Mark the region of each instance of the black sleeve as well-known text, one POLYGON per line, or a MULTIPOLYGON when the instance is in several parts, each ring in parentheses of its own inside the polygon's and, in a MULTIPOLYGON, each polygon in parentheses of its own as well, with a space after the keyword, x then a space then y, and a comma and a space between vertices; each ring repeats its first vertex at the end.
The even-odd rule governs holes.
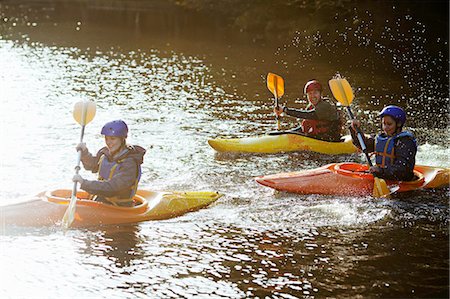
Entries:
POLYGON ((318 119, 315 110, 302 110, 293 108, 289 108, 285 107, 284 111, 287 115, 299 118, 306 119, 318 119))
POLYGON ((415 164, 415 159, 417 148, 415 143, 412 138, 408 137, 402 137, 397 140, 395 146, 395 155, 394 164, 389 165, 382 169, 380 176, 381 177, 388 180, 393 180, 408 181, 413 179, 414 175, 413 171, 415 164))

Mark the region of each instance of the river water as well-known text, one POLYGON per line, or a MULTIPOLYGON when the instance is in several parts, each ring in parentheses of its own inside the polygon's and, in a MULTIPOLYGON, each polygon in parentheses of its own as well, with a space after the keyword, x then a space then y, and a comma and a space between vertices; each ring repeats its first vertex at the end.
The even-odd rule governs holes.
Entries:
MULTIPOLYGON (((270 71, 282 72, 278 53, 286 45, 254 42, 250 36, 222 27, 219 21, 160 2, 126 5, 119 1, 25 2, 0 3, 1 20, 0 35, 1 145, 0 190, 2 205, 22 201, 43 190, 70 188, 76 160, 75 146, 79 138, 79 127, 71 116, 73 104, 81 99, 92 99, 97 105, 96 118, 86 127, 85 140, 93 151, 104 145, 100 131, 103 124, 112 119, 124 119, 130 126, 129 142, 147 148, 140 188, 156 190, 203 190, 218 191, 226 195, 208 208, 173 219, 128 225, 71 230, 64 234, 60 228, 3 228, 0 237, 0 297, 5 298, 232 298, 257 297, 288 298, 449 297, 449 190, 411 192, 388 199, 296 195, 274 192, 255 183, 254 176, 312 168, 336 161, 364 161, 357 155, 336 157, 305 153, 266 155, 219 155, 207 145, 207 139, 223 136, 232 137, 252 136, 275 130, 270 95, 265 86, 265 75, 270 71)), ((420 142, 417 164, 449 167, 448 130, 437 127, 425 128, 415 121, 410 129, 427 140, 420 142)), ((286 82, 286 99, 300 97, 302 83, 314 76, 325 82, 337 71, 326 63, 312 66, 306 58, 303 64, 316 74, 297 73, 291 69, 286 82)), ((379 109, 369 94, 361 95, 360 105, 354 110, 370 121, 379 109)), ((365 88, 370 84, 358 69, 350 74, 365 88)), ((282 119, 284 128, 296 126, 293 119, 282 119)), ((92 174, 82 171, 83 176, 93 178, 92 174)), ((296 53, 290 60, 299 60, 296 53)))

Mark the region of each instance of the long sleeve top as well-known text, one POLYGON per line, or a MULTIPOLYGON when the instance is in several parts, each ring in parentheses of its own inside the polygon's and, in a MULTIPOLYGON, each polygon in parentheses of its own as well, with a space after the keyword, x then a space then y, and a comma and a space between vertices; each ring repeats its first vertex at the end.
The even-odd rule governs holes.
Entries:
POLYGON ((99 161, 102 156, 110 161, 120 162, 120 167, 117 167, 110 179, 102 180, 84 180, 80 187, 91 194, 107 197, 127 198, 133 185, 135 184, 139 174, 139 168, 143 161, 143 157, 145 153, 145 149, 139 146, 128 146, 125 151, 124 151, 116 157, 111 157, 107 148, 105 147, 99 150, 95 156, 94 156, 87 151, 82 151, 81 160, 86 170, 90 170, 94 173, 99 172, 99 161))
POLYGON ((304 129, 303 122, 302 125, 302 129, 304 134, 311 137, 327 141, 340 141, 342 128, 340 113, 335 105, 331 103, 326 99, 322 99, 316 106, 309 105, 307 109, 299 109, 289 108, 285 107, 284 112, 288 115, 293 117, 300 118, 306 120, 312 120, 317 121, 321 128, 325 128, 327 131, 315 134, 311 134, 304 129))

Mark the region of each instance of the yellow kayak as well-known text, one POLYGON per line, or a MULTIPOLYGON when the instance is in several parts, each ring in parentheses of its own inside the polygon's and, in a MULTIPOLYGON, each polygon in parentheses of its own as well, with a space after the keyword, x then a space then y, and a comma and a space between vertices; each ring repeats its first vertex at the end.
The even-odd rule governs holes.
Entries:
POLYGON ((316 139, 293 133, 280 133, 282 134, 270 135, 265 135, 254 137, 227 139, 212 139, 208 140, 209 145, 217 151, 222 152, 249 153, 269 153, 267 154, 300 151, 310 151, 325 154, 335 155, 340 154, 349 154, 357 152, 357 148, 352 143, 350 135, 344 136, 342 142, 330 142, 316 139))
MULTIPOLYGON (((209 205, 223 195, 216 192, 160 192, 144 190, 138 190, 134 198, 135 206, 131 207, 119 207, 90 200, 87 199, 88 193, 81 191, 77 193, 76 207, 74 221, 71 227, 81 227, 101 225, 132 223, 150 220, 159 220, 172 218, 189 212, 198 210, 209 205)), ((34 199, 24 202, 0 207, 0 222, 3 225, 30 226, 34 227, 58 225, 61 221, 66 210, 70 202, 71 194, 71 190, 63 189, 41 192, 34 199)))

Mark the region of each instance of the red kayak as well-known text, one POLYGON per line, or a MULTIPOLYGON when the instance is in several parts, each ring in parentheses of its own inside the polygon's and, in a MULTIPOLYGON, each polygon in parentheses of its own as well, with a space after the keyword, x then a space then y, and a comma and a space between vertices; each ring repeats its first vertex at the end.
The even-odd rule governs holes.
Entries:
MULTIPOLYGON (((367 196, 373 194, 374 177, 368 171, 368 166, 355 163, 334 163, 314 169, 295 172, 263 176, 256 178, 257 183, 281 191, 305 194, 341 195, 348 196, 367 196)), ((416 165, 414 169, 417 180, 407 182, 399 181, 387 181, 388 186, 392 192, 402 192, 425 188, 440 188, 449 186, 450 174, 450 169, 437 167, 416 165)))

